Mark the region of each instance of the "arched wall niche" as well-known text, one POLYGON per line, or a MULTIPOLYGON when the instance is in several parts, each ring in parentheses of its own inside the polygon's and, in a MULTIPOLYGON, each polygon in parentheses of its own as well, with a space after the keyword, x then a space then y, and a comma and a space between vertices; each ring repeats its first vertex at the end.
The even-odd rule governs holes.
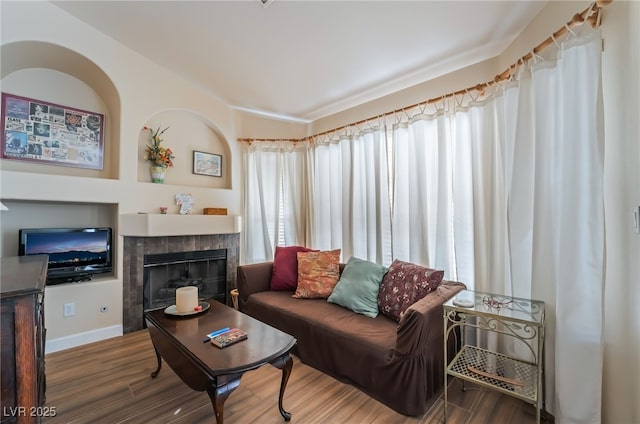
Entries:
POLYGON ((141 131, 138 140, 138 182, 151 182, 150 171, 150 164, 146 159, 145 148, 151 141, 150 132, 142 130, 145 125, 154 130, 167 128, 162 137, 162 146, 172 149, 175 157, 173 161, 174 167, 168 169, 165 179, 165 184, 180 185, 194 187, 225 189, 232 189, 232 162, 231 149, 227 140, 215 124, 201 115, 193 111, 181 109, 172 109, 156 113, 140 126, 141 131), (198 174, 194 174, 193 151, 209 153, 221 156, 221 176, 217 177, 198 174))
POLYGON ((120 125, 121 110, 119 93, 111 80, 101 68, 84 56, 63 46, 39 41, 21 41, 1 45, 0 75, 2 82, 2 91, 21 96, 33 98, 62 105, 101 113, 105 115, 104 130, 104 148, 103 171, 2 159, 2 167, 7 170, 36 173, 111 179, 119 179, 120 125))

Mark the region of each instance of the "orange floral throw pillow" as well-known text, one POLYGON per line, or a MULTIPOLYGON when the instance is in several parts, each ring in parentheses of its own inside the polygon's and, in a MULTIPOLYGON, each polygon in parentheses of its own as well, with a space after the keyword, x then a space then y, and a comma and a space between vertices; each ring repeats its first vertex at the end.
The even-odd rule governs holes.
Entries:
POLYGON ((298 268, 298 282, 296 290, 292 297, 297 298, 328 298, 331 294, 338 281, 340 276, 339 267, 340 249, 316 252, 297 252, 298 268))

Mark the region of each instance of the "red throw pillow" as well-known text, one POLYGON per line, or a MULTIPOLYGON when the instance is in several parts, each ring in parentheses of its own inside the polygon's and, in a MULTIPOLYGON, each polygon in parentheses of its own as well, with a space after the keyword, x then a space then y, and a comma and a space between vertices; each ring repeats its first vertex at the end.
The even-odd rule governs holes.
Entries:
POLYGON ((436 288, 442 281, 444 275, 444 271, 431 269, 407 262, 402 261, 395 259, 389 268, 383 279, 378 296, 378 304, 380 312, 392 319, 399 321, 407 308, 417 301, 421 299, 436 288))
POLYGON ((270 286, 271 290, 278 291, 295 291, 297 287, 298 271, 297 252, 309 252, 315 250, 300 246, 276 246, 274 256, 272 276, 270 286))

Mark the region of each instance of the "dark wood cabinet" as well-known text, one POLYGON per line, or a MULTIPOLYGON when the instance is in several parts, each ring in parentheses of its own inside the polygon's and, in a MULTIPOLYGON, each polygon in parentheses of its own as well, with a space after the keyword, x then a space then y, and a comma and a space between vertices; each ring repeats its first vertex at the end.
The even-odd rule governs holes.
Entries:
POLYGON ((45 335, 43 302, 48 258, 45 254, 44 255, 0 258, 0 297, 1 301, 0 312, 1 386, 0 401, 2 409, 1 423, 39 423, 41 418, 45 399, 45 335))

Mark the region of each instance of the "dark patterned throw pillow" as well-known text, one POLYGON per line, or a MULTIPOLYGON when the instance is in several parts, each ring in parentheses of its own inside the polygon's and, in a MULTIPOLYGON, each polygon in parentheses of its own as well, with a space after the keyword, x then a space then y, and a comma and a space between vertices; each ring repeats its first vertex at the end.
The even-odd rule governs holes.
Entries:
POLYGON ((399 322, 402 316, 408 307, 425 296, 430 292, 436 289, 442 281, 444 275, 444 271, 431 269, 419 265, 395 259, 389 268, 383 279, 378 296, 378 304, 380 312, 392 319, 399 322))

